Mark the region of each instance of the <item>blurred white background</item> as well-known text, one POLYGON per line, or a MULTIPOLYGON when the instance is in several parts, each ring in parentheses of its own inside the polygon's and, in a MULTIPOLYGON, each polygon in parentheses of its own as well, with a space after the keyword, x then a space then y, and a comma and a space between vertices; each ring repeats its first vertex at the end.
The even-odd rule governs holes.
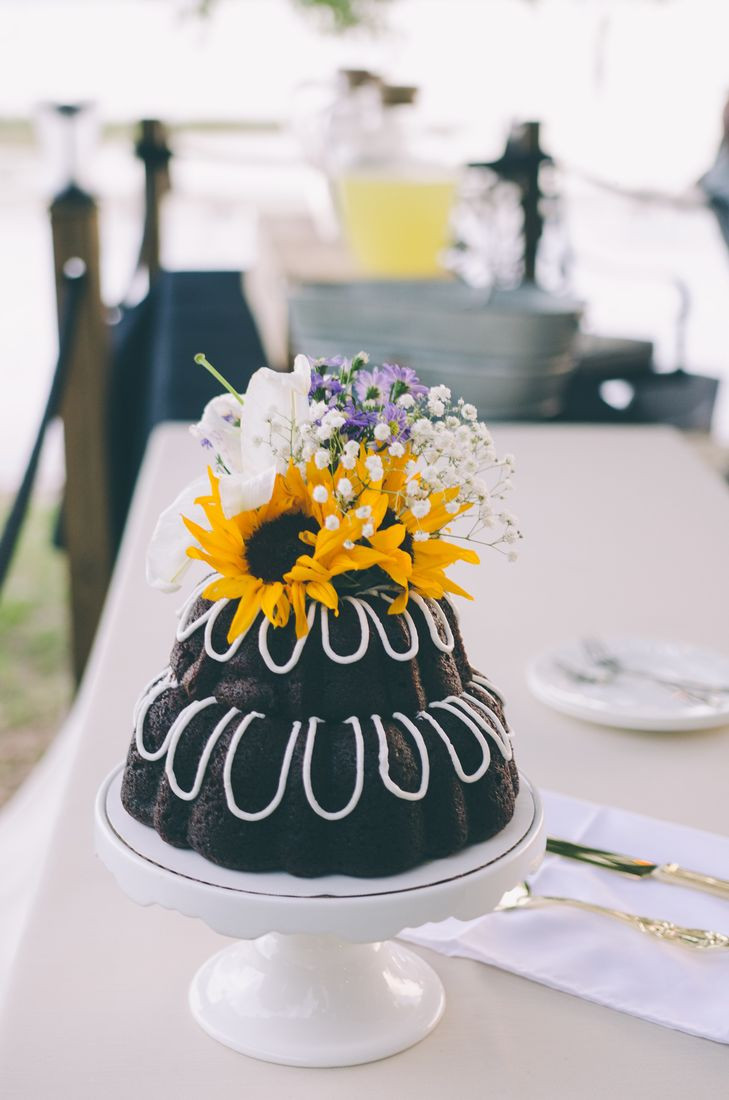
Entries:
MULTIPOLYGON (((13 399, 0 402, 0 489, 10 487, 21 473, 54 360, 55 336, 49 233, 45 212, 53 181, 51 162, 38 149, 38 104, 49 101, 94 101, 98 121, 106 127, 83 181, 101 198, 105 295, 112 304, 124 293, 135 256, 141 223, 141 166, 132 158, 129 132, 108 127, 150 117, 190 126, 176 135, 172 194, 165 215, 165 263, 172 267, 245 267, 255 248, 255 208, 295 205, 313 181, 288 125, 303 83, 328 80, 338 67, 372 67, 394 82, 420 84, 423 114, 442 130, 458 156, 488 159, 500 154, 511 121, 537 117, 544 122, 543 143, 561 165, 565 226, 574 255, 574 291, 588 302, 587 325, 600 333, 653 339, 661 368, 675 369, 679 284, 690 297, 684 367, 729 377, 729 257, 710 212, 698 205, 694 185, 713 160, 721 133, 721 112, 729 90, 729 5, 722 0, 394 0, 379 6, 381 30, 329 35, 291 0, 217 0, 203 19, 190 4, 168 0, 0 0, 0 366, 0 385, 13 399), (205 128, 211 122, 229 122, 228 130, 205 128)), ((720 394, 715 426, 718 440, 729 441, 729 404, 720 394)), ((46 483, 60 477, 58 448, 50 448, 43 475, 46 483)))

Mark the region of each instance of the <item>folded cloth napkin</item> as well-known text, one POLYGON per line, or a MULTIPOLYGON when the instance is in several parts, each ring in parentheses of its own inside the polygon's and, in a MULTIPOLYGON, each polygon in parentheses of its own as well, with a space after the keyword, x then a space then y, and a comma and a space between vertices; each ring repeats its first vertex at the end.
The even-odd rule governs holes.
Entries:
MULTIPOLYGON (((729 1044, 729 947, 701 951, 658 940, 612 918, 562 906, 492 913, 468 922, 453 919, 403 931, 401 937, 444 954, 468 957, 658 1024, 729 1044)), ((548 792, 542 792, 548 835, 661 863, 675 861, 687 868, 729 879, 729 838, 548 792)), ((529 879, 533 894, 573 897, 646 916, 667 919, 685 926, 729 933, 729 902, 691 889, 645 880, 638 880, 549 854, 536 874, 529 879)))

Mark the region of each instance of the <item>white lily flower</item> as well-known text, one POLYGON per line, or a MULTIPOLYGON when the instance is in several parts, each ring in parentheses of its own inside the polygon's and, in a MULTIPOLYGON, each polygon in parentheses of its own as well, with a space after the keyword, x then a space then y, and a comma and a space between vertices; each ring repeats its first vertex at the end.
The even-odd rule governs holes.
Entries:
POLYGON ((190 427, 190 432, 215 461, 218 473, 241 473, 240 420, 243 405, 230 394, 225 393, 210 400, 205 407, 200 421, 190 427))
POLYGON ((146 560, 146 579, 151 586, 165 592, 173 592, 179 589, 183 577, 191 563, 186 551, 191 544, 191 537, 180 517, 184 515, 195 522, 205 524, 205 516, 200 506, 195 504, 195 500, 209 492, 210 484, 207 476, 201 476, 184 488, 175 499, 161 514, 156 525, 148 548, 146 560))
MULTIPOLYGON (((216 462, 223 511, 228 518, 263 505, 270 500, 277 471, 284 472, 288 464, 280 444, 279 433, 291 434, 297 425, 307 422, 310 416, 308 397, 310 386, 311 368, 307 356, 298 355, 292 373, 285 373, 263 368, 252 375, 242 406, 232 395, 221 395, 207 403, 200 422, 191 428, 192 434, 203 442, 204 449, 219 455, 225 468, 216 462)), ((194 503, 197 497, 209 494, 209 479, 202 475, 181 491, 159 517, 147 553, 146 572, 148 584, 168 593, 177 590, 191 561, 186 552, 193 539, 182 521, 182 515, 205 526, 204 512, 194 503)))
MULTIPOLYGON (((311 380, 311 366, 306 355, 297 355, 292 373, 284 373, 264 367, 254 373, 248 386, 241 411, 240 441, 241 447, 241 472, 248 477, 258 476, 273 468, 274 472, 284 473, 288 464, 287 448, 281 446, 283 440, 292 437, 297 425, 309 422, 311 413, 308 398, 311 380)), ((224 504, 226 515, 232 515, 228 511, 224 504)))

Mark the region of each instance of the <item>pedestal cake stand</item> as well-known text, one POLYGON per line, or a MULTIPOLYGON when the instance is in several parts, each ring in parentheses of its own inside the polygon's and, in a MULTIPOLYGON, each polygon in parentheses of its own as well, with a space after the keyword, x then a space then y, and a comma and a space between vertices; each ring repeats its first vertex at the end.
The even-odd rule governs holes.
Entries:
POLYGON ((513 819, 498 836, 445 859, 435 860, 403 874, 379 879, 358 879, 340 875, 305 880, 283 873, 246 873, 223 869, 191 851, 174 848, 126 813, 120 799, 121 765, 102 783, 95 807, 96 851, 126 894, 141 905, 158 904, 204 921, 214 930, 239 941, 218 952, 197 971, 190 989, 190 1007, 195 1020, 215 1039, 241 1052, 267 1061, 300 1066, 345 1066, 379 1059, 400 1052, 425 1037, 441 1019, 446 999, 439 977, 419 955, 388 938, 406 928, 451 917, 471 919, 487 912, 540 862, 546 845, 540 796, 523 776, 513 819))

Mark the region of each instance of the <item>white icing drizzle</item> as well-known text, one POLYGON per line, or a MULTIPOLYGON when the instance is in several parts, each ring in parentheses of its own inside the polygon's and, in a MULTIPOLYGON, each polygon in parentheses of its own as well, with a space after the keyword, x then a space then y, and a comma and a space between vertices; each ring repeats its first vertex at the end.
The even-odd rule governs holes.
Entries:
POLYGON ((229 603, 229 599, 221 599, 214 604, 210 614, 205 624, 204 637, 204 644, 206 653, 211 659, 223 663, 227 662, 237 651, 250 630, 250 626, 234 640, 224 652, 219 652, 213 647, 212 633, 219 615, 225 606, 229 603))
POLYGON ((478 727, 471 720, 449 701, 455 698, 451 696, 448 700, 429 704, 430 708, 439 708, 447 711, 459 718, 471 731, 476 738, 482 751, 482 761, 478 768, 472 773, 468 774, 464 771, 454 746, 447 734, 440 724, 427 710, 420 712, 419 716, 425 719, 431 724, 443 741, 449 754, 455 771, 463 783, 474 783, 484 775, 490 764, 491 756, 489 746, 478 727))
MULTIPOLYGON (((410 644, 405 651, 400 652, 393 650, 382 623, 371 605, 365 601, 358 601, 374 624, 386 653, 393 659, 399 661, 407 661, 412 659, 417 653, 419 649, 419 638, 415 624, 408 611, 404 610, 402 614, 406 621, 410 637, 410 644)), ((382 592, 380 598, 391 604, 394 600, 382 592)))
POLYGON ((177 782, 174 772, 174 757, 178 743, 185 728, 184 724, 179 726, 170 742, 165 768, 165 772, 172 791, 181 799, 190 801, 197 797, 200 791, 205 770, 213 750, 220 736, 229 723, 236 715, 241 713, 236 707, 232 707, 218 722, 206 744, 197 767, 192 788, 188 791, 182 790, 177 782))
MULTIPOLYGON (((320 615, 322 648, 327 657, 336 664, 345 665, 355 663, 363 658, 367 650, 371 635, 370 619, 374 625, 384 651, 391 659, 402 662, 412 660, 420 649, 420 640, 415 623, 407 608, 401 614, 408 632, 408 642, 405 650, 399 652, 393 648, 380 618, 370 603, 360 597, 346 596, 342 598, 352 605, 356 613, 360 630, 360 641, 351 654, 336 653, 331 645, 329 611, 322 605, 312 601, 307 612, 309 633, 296 641, 290 659, 282 664, 277 664, 271 656, 268 644, 269 620, 263 616, 258 631, 258 645, 260 654, 269 671, 281 675, 290 672, 298 662, 309 638, 317 610, 320 615)), ((250 628, 234 640, 226 650, 219 652, 214 648, 212 635, 219 615, 230 601, 226 599, 217 600, 196 619, 190 620, 191 608, 210 580, 209 576, 199 583, 179 610, 180 621, 176 633, 177 640, 183 642, 204 625, 204 646, 206 654, 213 660, 223 663, 231 659, 239 649, 250 628)), ((441 607, 434 601, 427 601, 417 593, 411 593, 410 598, 419 608, 433 644, 441 652, 452 653, 455 643, 450 625, 441 607), (445 640, 441 637, 436 620, 436 615, 445 635, 445 640)), ((394 599, 381 590, 370 590, 367 594, 392 605, 394 599)))
POLYGON ((157 674, 145 685, 135 703, 133 709, 133 724, 136 729, 140 713, 143 707, 145 715, 150 703, 146 703, 148 694, 158 685, 163 681, 166 688, 172 673, 168 665, 162 672, 157 674))
POLYGON ((442 652, 450 654, 454 650, 455 640, 449 622, 442 609, 437 602, 433 601, 432 607, 437 614, 446 634, 445 642, 441 639, 435 623, 431 609, 422 597, 418 593, 412 592, 409 597, 420 607, 434 645, 442 652))
POLYGON ((201 626, 209 617, 214 609, 214 604, 197 619, 190 621, 189 616, 193 606, 210 580, 210 574, 195 585, 188 597, 177 611, 177 615, 180 621, 176 631, 176 637, 178 641, 183 641, 201 626))
POLYGON ((395 712, 392 717, 406 727, 412 735, 420 755, 421 777, 421 782, 418 790, 414 792, 406 791, 393 781, 389 773, 389 751, 386 735, 382 721, 379 715, 373 714, 371 718, 378 736, 379 744, 379 773, 385 787, 396 796, 406 800, 416 801, 422 799, 426 794, 429 782, 430 768, 426 745, 420 732, 411 720, 400 712, 395 712))
POLYGON ((463 692, 460 697, 453 697, 454 702, 468 712, 491 736, 498 746, 505 760, 512 760, 513 752, 511 745, 510 736, 496 713, 485 703, 467 692, 463 692), (482 710, 490 721, 486 722, 484 718, 474 711, 474 706, 482 710))
POLYGON ((307 618, 309 633, 297 639, 290 660, 281 666, 273 661, 268 648, 267 636, 271 624, 267 617, 263 616, 259 629, 258 640, 260 654, 270 671, 279 674, 288 673, 297 663, 309 636, 312 626, 317 607, 317 603, 312 603, 308 609, 307 618))
POLYGON ((471 683, 483 688, 491 694, 503 705, 504 701, 503 695, 497 687, 486 677, 479 673, 473 672, 471 683))
MULTIPOLYGON (((378 740, 379 775, 384 787, 393 795, 406 801, 416 801, 425 797, 429 786, 430 764, 426 743, 416 723, 423 719, 431 725, 445 745, 456 773, 463 783, 474 783, 483 776, 490 765, 491 755, 484 733, 490 736, 506 760, 512 760, 511 735, 495 713, 484 702, 464 692, 432 703, 413 720, 401 712, 392 713, 392 720, 400 723, 411 734, 420 758, 421 778, 417 791, 406 791, 390 777, 389 747, 382 718, 374 713, 371 718, 378 740), (476 738, 482 751, 482 763, 470 774, 465 772, 453 743, 444 728, 429 711, 439 708, 458 718, 476 738)), ((165 773, 171 789, 178 798, 190 802, 199 795, 210 759, 216 745, 232 721, 242 713, 237 707, 231 707, 216 723, 205 745, 197 765, 192 787, 188 790, 181 788, 174 773, 175 755, 182 735, 196 715, 218 702, 214 696, 191 702, 181 710, 170 727, 161 746, 155 752, 145 748, 143 738, 144 724, 149 707, 168 688, 178 686, 169 668, 148 683, 135 708, 135 743, 140 756, 149 761, 156 761, 166 754, 165 773)), ((266 719, 262 713, 253 711, 243 716, 230 741, 223 766, 223 781, 226 803, 231 813, 244 821, 259 821, 273 813, 283 799, 295 749, 302 727, 302 721, 294 721, 284 753, 276 792, 270 802, 261 810, 250 813, 237 805, 232 786, 232 771, 238 746, 247 729, 255 719, 266 719)), ((317 728, 323 720, 317 717, 309 717, 302 766, 302 782, 307 800, 313 811, 326 820, 339 820, 351 813, 360 800, 364 785, 364 737, 359 717, 351 716, 344 721, 352 726, 355 747, 354 786, 352 794, 345 806, 335 811, 325 811, 314 794, 311 773, 317 728)))
POLYGON ((366 615, 362 607, 362 601, 346 595, 345 600, 353 606, 359 621, 361 636, 360 644, 353 653, 346 655, 336 654, 331 647, 329 633, 329 613, 328 608, 322 606, 321 617, 322 646, 327 656, 333 661, 340 664, 350 664, 358 661, 364 656, 369 642, 369 627, 366 615))
POLYGON ((308 726, 302 770, 302 779, 307 799, 312 808, 319 816, 331 821, 338 820, 348 815, 356 806, 362 793, 364 781, 364 742, 360 720, 354 716, 349 718, 344 721, 352 725, 355 742, 355 783, 353 793, 346 805, 339 810, 331 812, 323 809, 314 794, 311 779, 311 767, 317 726, 322 720, 316 717, 310 717, 308 726))
POLYGON ((145 750, 143 743, 143 719, 136 731, 136 743, 140 756, 149 761, 154 761, 161 758, 169 749, 170 745, 174 739, 175 744, 184 730, 195 715, 209 706, 214 705, 217 701, 213 695, 204 699, 195 701, 183 709, 178 715, 170 727, 160 747, 154 751, 145 750))
POLYGON ((169 734, 160 749, 151 753, 143 746, 143 726, 149 709, 153 702, 169 688, 176 686, 176 682, 169 666, 158 676, 152 679, 145 687, 135 705, 133 713, 133 723, 137 750, 144 759, 151 760, 159 759, 166 752, 169 734))
POLYGON ((254 718, 266 718, 262 713, 250 712, 244 718, 238 727, 231 741, 225 760, 223 778, 226 800, 229 810, 239 819, 247 821, 258 821, 273 813, 282 800, 284 793, 295 745, 301 728, 301 721, 294 722, 284 755, 279 781, 273 798, 263 809, 253 812, 244 811, 237 805, 232 788, 231 776, 234 759, 239 743, 254 718))

